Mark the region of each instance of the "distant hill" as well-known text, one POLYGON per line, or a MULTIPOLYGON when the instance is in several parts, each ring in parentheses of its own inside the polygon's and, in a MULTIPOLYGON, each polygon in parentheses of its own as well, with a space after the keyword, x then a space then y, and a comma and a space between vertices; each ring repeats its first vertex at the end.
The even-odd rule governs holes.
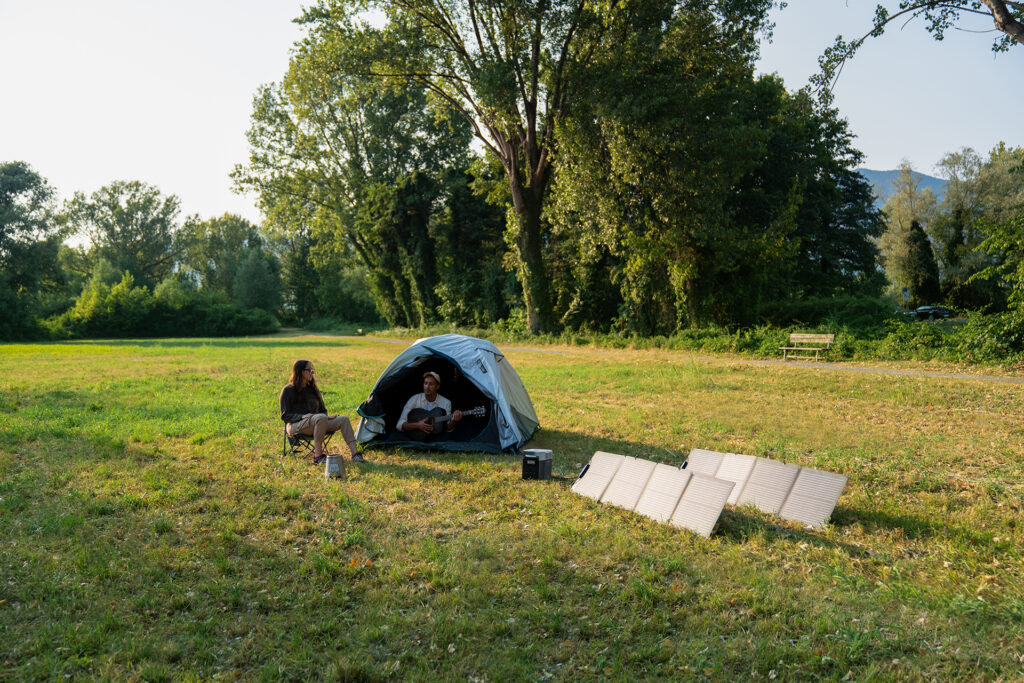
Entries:
MULTIPOLYGON (((871 184, 875 187, 876 193, 879 197, 876 201, 876 205, 880 208, 894 191, 893 184, 900 174, 900 170, 874 170, 863 168, 855 169, 866 177, 871 184)), ((917 172, 914 172, 915 177, 920 179, 920 189, 931 188, 940 202, 943 198, 946 180, 917 172)))

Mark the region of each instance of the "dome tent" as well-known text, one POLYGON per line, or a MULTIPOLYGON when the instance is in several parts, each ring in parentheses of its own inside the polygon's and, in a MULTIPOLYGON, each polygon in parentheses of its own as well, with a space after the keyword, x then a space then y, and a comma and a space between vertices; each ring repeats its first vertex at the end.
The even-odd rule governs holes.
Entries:
POLYGON ((515 452, 534 435, 539 425, 533 405, 519 376, 496 346, 489 341, 458 334, 447 334, 418 340, 397 356, 379 377, 368 399, 358 408, 361 418, 357 430, 357 441, 368 446, 395 446, 460 451, 515 452), (420 441, 394 429, 409 396, 422 392, 423 374, 430 371, 435 372, 441 377, 440 394, 451 400, 453 409, 466 411, 480 406, 484 406, 483 417, 467 417, 460 421, 451 433, 420 441))

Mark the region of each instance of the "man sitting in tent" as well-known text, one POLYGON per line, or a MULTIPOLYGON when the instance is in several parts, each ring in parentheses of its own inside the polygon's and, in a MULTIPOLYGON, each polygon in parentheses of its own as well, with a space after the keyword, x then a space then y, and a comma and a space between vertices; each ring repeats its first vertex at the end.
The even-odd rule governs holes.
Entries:
POLYGON ((437 393, 440 387, 440 377, 438 373, 431 371, 423 374, 423 392, 412 396, 406 403, 396 426, 397 430, 404 432, 420 432, 422 436, 442 432, 441 424, 444 432, 451 432, 454 428, 455 423, 462 419, 462 413, 458 410, 452 411, 451 401, 437 393))

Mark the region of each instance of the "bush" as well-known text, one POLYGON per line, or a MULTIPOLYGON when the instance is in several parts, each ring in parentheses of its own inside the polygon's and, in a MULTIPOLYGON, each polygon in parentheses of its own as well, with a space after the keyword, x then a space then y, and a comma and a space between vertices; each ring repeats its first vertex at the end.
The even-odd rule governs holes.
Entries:
POLYGON ((1018 310, 995 315, 970 314, 966 325, 958 330, 953 341, 958 359, 970 362, 1001 362, 1024 353, 1024 312, 1018 310))
POLYGON ((168 279, 158 285, 154 295, 145 287, 134 287, 133 277, 126 272, 121 281, 112 287, 95 278, 88 284, 70 310, 42 323, 51 338, 109 337, 202 336, 236 336, 269 332, 277 329, 278 323, 271 314, 259 309, 243 309, 226 302, 221 295, 208 295, 196 290, 184 281, 168 279))
POLYGON ((929 360, 940 356, 943 349, 948 346, 947 337, 938 326, 931 324, 918 324, 894 322, 889 324, 889 332, 877 347, 876 351, 878 358, 891 360, 912 359, 929 360))
POLYGON ((884 334, 885 324, 897 317, 891 303, 882 298, 845 296, 843 297, 832 297, 810 298, 798 301, 776 302, 762 306, 760 313, 763 319, 775 325, 784 327, 797 325, 812 326, 843 327, 854 330, 884 334))
POLYGON ((34 306, 33 296, 15 293, 0 277, 0 340, 9 340, 32 339, 45 334, 40 328, 33 316, 34 306))

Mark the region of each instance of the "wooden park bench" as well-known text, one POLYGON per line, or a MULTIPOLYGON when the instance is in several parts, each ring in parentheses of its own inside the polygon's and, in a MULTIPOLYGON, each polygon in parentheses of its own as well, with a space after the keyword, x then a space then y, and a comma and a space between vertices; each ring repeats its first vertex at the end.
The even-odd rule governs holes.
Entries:
POLYGON ((817 362, 822 351, 828 351, 834 342, 835 334, 819 334, 791 333, 789 337, 789 346, 782 346, 778 348, 784 352, 784 362, 788 357, 799 358, 811 358, 813 350, 813 359, 817 362))

